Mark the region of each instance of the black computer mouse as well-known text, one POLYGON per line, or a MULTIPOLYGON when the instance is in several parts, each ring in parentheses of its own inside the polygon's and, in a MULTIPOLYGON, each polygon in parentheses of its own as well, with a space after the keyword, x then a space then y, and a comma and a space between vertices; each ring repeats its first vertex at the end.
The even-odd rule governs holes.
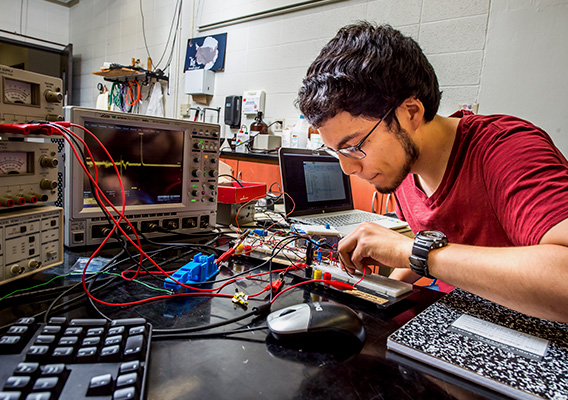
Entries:
POLYGON ((338 345, 363 344, 366 336, 364 326, 361 317, 347 306, 330 302, 314 302, 294 305, 271 313, 267 318, 268 327, 273 337, 280 343, 308 347, 314 349, 321 349, 332 348, 338 345))

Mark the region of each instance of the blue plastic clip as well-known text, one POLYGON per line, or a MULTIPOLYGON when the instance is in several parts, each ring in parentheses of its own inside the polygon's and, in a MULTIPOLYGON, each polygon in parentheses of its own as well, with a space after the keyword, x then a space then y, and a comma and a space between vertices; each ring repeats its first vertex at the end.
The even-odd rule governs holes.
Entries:
POLYGON ((290 228, 290 233, 294 233, 302 235, 307 233, 303 230, 298 228, 294 225, 291 225, 290 228))
MULTIPOLYGON (((181 283, 189 285, 196 285, 208 281, 219 272, 219 270, 214 260, 215 256, 213 255, 207 256, 199 253, 194 256, 193 261, 192 261, 184 265, 171 275, 176 280, 181 283)), ((177 290, 181 288, 181 285, 175 282, 172 278, 168 277, 164 282, 164 286, 166 289, 177 290)))

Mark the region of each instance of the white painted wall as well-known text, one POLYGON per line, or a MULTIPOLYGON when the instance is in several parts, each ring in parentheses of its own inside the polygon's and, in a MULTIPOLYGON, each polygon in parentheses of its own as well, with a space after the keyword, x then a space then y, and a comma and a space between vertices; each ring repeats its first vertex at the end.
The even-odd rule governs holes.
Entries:
MULTIPOLYGON (((302 11, 202 32, 194 32, 198 36, 224 32, 228 32, 228 43, 225 70, 216 74, 214 106, 222 106, 226 95, 241 95, 246 90, 266 90, 266 122, 282 116, 290 126, 299 119, 299 111, 292 105, 305 72, 324 44, 332 38, 340 27, 364 19, 380 24, 388 23, 410 35, 420 43, 438 73, 441 86, 444 93, 440 113, 447 116, 458 108, 458 102, 477 102, 485 42, 485 36, 489 10, 489 0, 455 0, 451 1, 429 0, 348 0, 302 11)), ((195 27, 211 22, 214 10, 222 8, 225 0, 199 0, 196 4, 195 27)))
MULTIPOLYGON (((0 29, 7 31, 34 37, 65 45, 70 42, 69 35, 69 8, 59 5, 41 0, 0 0, 0 29)), ((2 32, 0 36, 24 42, 29 42, 49 47, 49 45, 2 32)))
MULTIPOLYGON (((265 120, 270 123, 274 118, 285 118, 288 125, 294 124, 300 117, 293 103, 306 70, 321 48, 341 26, 362 19, 391 24, 418 41, 436 70, 443 93, 439 114, 447 116, 457 109, 459 102, 480 102, 479 113, 508 113, 531 120, 548 131, 564 153, 568 155, 568 113, 564 112, 564 89, 568 88, 568 77, 564 70, 568 60, 568 47, 564 43, 568 35, 568 0, 346 0, 319 7, 202 32, 197 31, 198 26, 213 21, 217 11, 220 20, 237 12, 273 8, 276 0, 184 0, 180 37, 175 50, 166 100, 166 117, 179 117, 179 106, 192 100, 183 93, 183 67, 187 38, 227 32, 228 36, 225 69, 215 74, 215 94, 208 106, 223 107, 226 95, 240 95, 246 90, 263 90, 267 93, 265 120)), ((58 42, 72 42, 77 59, 75 65, 74 97, 80 106, 94 107, 97 92, 95 85, 103 79, 91 74, 106 61, 129 64, 132 57, 145 61, 147 57, 143 42, 139 0, 83 0, 70 9, 40 0, 0 0, 0 28, 18 31, 22 25, 25 34, 36 35, 58 42)), ((177 0, 142 0, 147 37, 152 58, 156 61, 163 52, 177 0)), ((227 129, 226 136, 235 133, 227 129)))
POLYGON ((488 29, 486 52, 479 94, 480 112, 512 114, 529 120, 547 131, 564 154, 568 156, 568 106, 566 102, 568 86, 568 0, 493 0, 491 6, 488 29))

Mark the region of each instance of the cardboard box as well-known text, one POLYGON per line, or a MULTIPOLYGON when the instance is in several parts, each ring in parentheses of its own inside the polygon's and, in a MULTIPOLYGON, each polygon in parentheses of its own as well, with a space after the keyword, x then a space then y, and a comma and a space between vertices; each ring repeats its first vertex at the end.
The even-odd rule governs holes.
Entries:
POLYGON ((266 196, 266 183, 240 182, 233 181, 230 186, 218 186, 218 202, 221 203, 234 204, 243 203, 252 200, 257 200, 266 196))

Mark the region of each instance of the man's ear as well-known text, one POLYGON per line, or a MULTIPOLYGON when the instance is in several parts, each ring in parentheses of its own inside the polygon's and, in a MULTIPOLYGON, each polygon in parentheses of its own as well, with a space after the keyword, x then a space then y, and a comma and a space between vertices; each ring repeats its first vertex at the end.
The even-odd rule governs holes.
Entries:
POLYGON ((410 97, 401 103, 402 110, 405 114, 405 116, 408 120, 414 130, 418 129, 423 122, 424 113, 425 111, 423 103, 418 99, 414 97, 410 97))

